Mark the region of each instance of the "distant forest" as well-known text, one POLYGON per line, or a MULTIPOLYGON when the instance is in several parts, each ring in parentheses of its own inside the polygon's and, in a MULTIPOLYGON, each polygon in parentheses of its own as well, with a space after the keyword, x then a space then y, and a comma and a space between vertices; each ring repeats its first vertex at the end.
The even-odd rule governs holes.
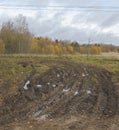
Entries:
POLYGON ((119 46, 115 46, 111 44, 98 43, 92 44, 81 44, 76 41, 70 42, 72 41, 64 40, 60 40, 56 39, 54 40, 47 37, 36 37, 32 34, 31 33, 28 28, 28 25, 24 16, 20 15, 13 21, 8 21, 2 24, 2 26, 0 30, 0 54, 23 54, 27 53, 40 54, 54 54, 58 55, 65 54, 100 54, 103 52, 119 52, 119 46))

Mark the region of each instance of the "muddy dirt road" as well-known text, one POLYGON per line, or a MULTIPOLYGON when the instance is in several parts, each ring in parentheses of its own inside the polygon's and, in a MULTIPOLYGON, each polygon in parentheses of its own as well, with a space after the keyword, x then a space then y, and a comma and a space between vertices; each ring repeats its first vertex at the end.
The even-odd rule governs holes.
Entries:
MULTIPOLYGON (((106 130, 110 128, 110 130, 116 130, 118 123, 114 122, 118 115, 118 95, 116 92, 116 86, 112 81, 112 77, 111 73, 106 70, 105 69, 93 66, 75 63, 63 61, 44 60, 39 62, 42 64, 48 65, 49 69, 40 75, 37 72, 34 66, 31 64, 32 68, 31 72, 25 79, 22 85, 18 87, 17 93, 13 95, 8 95, 3 101, 0 107, 0 121, 1 129, 25 130, 30 129, 32 130, 37 129, 41 130, 46 129, 59 129, 84 130, 82 129, 89 130, 102 130, 100 129, 106 130), (112 122, 112 126, 110 123, 108 122, 112 122)), ((19 63, 23 65, 25 63, 19 63)))

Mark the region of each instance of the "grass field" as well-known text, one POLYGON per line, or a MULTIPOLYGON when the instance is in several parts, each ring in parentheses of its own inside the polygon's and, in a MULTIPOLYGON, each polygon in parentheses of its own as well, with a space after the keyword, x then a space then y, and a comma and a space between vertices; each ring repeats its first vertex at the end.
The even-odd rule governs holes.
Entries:
MULTIPOLYGON (((0 55, 0 73, 2 73, 5 69, 6 73, 6 76, 8 71, 8 75, 11 70, 13 74, 14 73, 17 71, 17 74, 19 74, 19 71, 23 71, 25 70, 21 70, 24 68, 20 68, 20 66, 16 63, 23 61, 29 61, 33 62, 34 65, 35 63, 37 67, 39 60, 45 60, 43 59, 48 60, 46 59, 51 60, 49 59, 54 60, 66 60, 76 62, 80 63, 78 62, 81 62, 82 63, 94 65, 103 67, 110 71, 118 78, 119 77, 118 73, 119 75, 119 54, 117 53, 104 53, 100 55, 88 55, 90 56, 84 55, 65 55, 61 56, 53 55, 33 55, 29 54, 25 55, 23 54, 19 55, 13 54, 15 55, 0 55)), ((27 71, 31 68, 27 68, 26 71, 27 71)), ((2 77, 4 77, 3 74, 2 77)))
POLYGON ((4 80, 13 80, 15 83, 18 80, 22 80, 22 79, 26 74, 30 72, 31 68, 32 67, 28 66, 25 68, 18 64, 18 62, 31 62, 40 70, 38 70, 39 72, 44 70, 48 67, 47 66, 43 66, 39 63, 41 59, 42 60, 51 60, 64 60, 76 62, 81 63, 79 62, 92 65, 100 66, 105 68, 111 72, 112 72, 115 77, 119 80, 119 54, 117 55, 116 53, 112 55, 109 53, 108 55, 107 53, 105 54, 95 56, 89 55, 88 57, 85 55, 67 55, 63 56, 49 55, 0 55, 0 85, 3 79, 4 80), (41 67, 38 67, 39 66, 41 67))

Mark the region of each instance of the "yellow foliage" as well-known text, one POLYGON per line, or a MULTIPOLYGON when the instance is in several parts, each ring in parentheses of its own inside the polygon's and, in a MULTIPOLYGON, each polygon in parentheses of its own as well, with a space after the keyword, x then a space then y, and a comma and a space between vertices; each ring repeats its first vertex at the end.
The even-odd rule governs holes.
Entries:
POLYGON ((51 54, 55 54, 55 49, 54 45, 48 45, 47 49, 48 47, 48 52, 51 54))
POLYGON ((99 54, 103 51, 101 51, 101 47, 93 45, 89 46, 81 46, 80 49, 80 53, 85 54, 99 54))
POLYGON ((91 54, 100 54, 101 52, 101 48, 97 46, 91 46, 90 50, 91 54))
POLYGON ((55 54, 60 54, 61 51, 59 46, 57 45, 54 46, 55 54))
POLYGON ((70 45, 68 45, 67 48, 68 52, 72 54, 73 54, 74 50, 74 48, 70 45))
POLYGON ((34 38, 33 38, 31 46, 31 52, 36 53, 40 52, 39 51, 38 40, 34 38))

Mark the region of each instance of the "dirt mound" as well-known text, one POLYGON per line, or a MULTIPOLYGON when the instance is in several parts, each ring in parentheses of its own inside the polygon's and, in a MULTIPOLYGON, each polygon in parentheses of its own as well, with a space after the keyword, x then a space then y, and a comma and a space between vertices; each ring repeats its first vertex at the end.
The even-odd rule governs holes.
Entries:
POLYGON ((48 70, 41 75, 38 74, 34 67, 33 68, 30 75, 28 76, 24 82, 23 86, 20 87, 16 95, 8 95, 0 107, 0 125, 11 122, 15 120, 17 120, 25 118, 29 116, 40 117, 41 119, 57 117, 81 113, 80 114, 86 113, 89 114, 95 114, 101 116, 111 116, 115 114, 117 110, 117 95, 115 91, 115 86, 111 80, 111 73, 104 69, 92 66, 81 64, 73 63, 62 61, 51 61, 49 62, 43 61, 40 63, 49 65, 49 70, 48 70))

